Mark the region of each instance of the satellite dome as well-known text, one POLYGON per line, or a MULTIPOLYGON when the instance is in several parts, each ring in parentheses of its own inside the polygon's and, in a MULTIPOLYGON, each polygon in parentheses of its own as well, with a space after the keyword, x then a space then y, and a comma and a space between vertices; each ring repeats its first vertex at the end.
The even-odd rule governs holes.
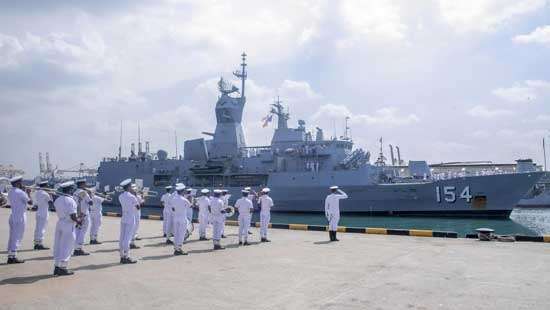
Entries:
POLYGON ((162 150, 158 150, 157 155, 158 160, 166 160, 168 156, 168 153, 166 151, 162 150))

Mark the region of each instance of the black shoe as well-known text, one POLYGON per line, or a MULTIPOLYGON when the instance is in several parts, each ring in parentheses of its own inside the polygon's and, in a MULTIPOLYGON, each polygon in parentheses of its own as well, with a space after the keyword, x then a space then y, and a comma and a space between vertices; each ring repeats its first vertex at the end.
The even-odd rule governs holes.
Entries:
POLYGON ((142 248, 132 243, 130 245, 130 249, 139 249, 142 248))
POLYGON ((74 272, 69 270, 66 268, 56 267, 57 269, 57 274, 54 269, 54 275, 59 276, 64 276, 73 275, 74 273, 74 272))
POLYGON ((248 230, 248 234, 251 235, 253 233, 249 231, 248 230))
POLYGON ((124 257, 126 258, 121 258, 121 264, 133 264, 137 263, 137 261, 129 257, 124 257))
POLYGON ((243 242, 239 241, 239 245, 243 245, 243 242))
POLYGON ((18 264, 26 262, 24 260, 20 260, 16 257, 8 257, 7 264, 18 264))
POLYGON ((56 266, 54 268, 53 275, 55 276, 59 275, 59 270, 60 268, 56 266))
POLYGON ((168 244, 174 244, 172 243, 174 242, 169 239, 167 239, 165 243, 168 244))
POLYGON ((336 234, 337 236, 337 231, 334 231, 333 234, 333 241, 339 241, 339 239, 337 239, 336 234))
POLYGON ((224 235, 222 235, 221 238, 226 238, 226 236, 224 235))
POLYGON ((166 237, 166 234, 163 234, 163 237, 166 237))
POLYGON ((262 238, 261 241, 262 242, 272 242, 266 238, 262 238))
POLYGON ((74 249, 73 256, 86 256, 90 255, 90 253, 83 251, 85 250, 80 249, 76 249, 75 251, 74 249))
POLYGON ((329 235, 330 241, 335 241, 334 238, 333 231, 329 231, 329 235))
POLYGON ((175 256, 184 255, 188 255, 188 253, 183 251, 184 250, 175 250, 174 253, 175 256))
POLYGON ((223 250, 226 248, 220 245, 214 245, 214 250, 223 250))
POLYGON ((93 245, 98 245, 103 243, 101 242, 100 242, 95 239, 94 239, 90 241, 90 244, 93 245))
POLYGON ((251 244, 247 242, 244 242, 243 244, 244 246, 248 246, 251 244))
POLYGON ((41 244, 35 244, 34 246, 34 250, 49 250, 49 248, 44 246, 41 244))
POLYGON ((204 237, 200 237, 199 240, 203 241, 210 240, 208 238, 204 237))

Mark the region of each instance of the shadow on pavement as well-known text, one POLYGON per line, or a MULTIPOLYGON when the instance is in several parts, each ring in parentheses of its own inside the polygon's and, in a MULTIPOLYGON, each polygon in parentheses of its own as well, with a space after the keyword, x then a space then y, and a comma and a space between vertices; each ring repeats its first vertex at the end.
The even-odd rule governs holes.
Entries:
POLYGON ((174 257, 174 255, 172 254, 164 254, 166 255, 151 256, 143 257, 140 259, 146 261, 151 260, 158 260, 170 258, 174 257))
POLYGON ((82 266, 75 268, 68 268, 74 271, 83 270, 96 270, 108 268, 116 266, 118 266, 121 264, 118 262, 112 262, 114 263, 100 264, 94 264, 82 266))
POLYGON ((320 241, 314 242, 314 244, 319 245, 329 244, 333 242, 329 240, 325 240, 327 241, 320 241))
POLYGON ((102 249, 91 252, 93 253, 106 253, 117 252, 120 250, 117 248, 115 249, 102 249))
POLYGON ((41 280, 49 279, 54 277, 53 274, 48 274, 46 275, 39 275, 24 277, 17 277, 5 279, 1 281, 0 282, 0 287, 1 285, 14 284, 31 284, 41 280))

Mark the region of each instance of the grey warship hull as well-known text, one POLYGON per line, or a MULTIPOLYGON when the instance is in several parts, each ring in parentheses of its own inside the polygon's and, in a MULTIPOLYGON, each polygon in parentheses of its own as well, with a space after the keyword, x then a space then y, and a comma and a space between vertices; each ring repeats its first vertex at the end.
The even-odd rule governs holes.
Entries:
MULTIPOLYGON (((234 73, 242 82, 240 95, 237 87, 228 85, 221 79, 218 85, 221 94, 215 106, 217 125, 214 133, 204 133, 212 139, 202 138, 184 141, 183 157, 170 159, 162 149, 155 154, 141 151, 141 142, 137 155, 133 151, 129 158, 125 158, 119 153, 118 157, 105 159, 100 163, 97 180, 99 187, 112 190, 125 178, 138 179, 147 187, 162 194, 164 187, 179 182, 196 189, 226 188, 232 195, 231 203, 239 196, 241 189, 248 186, 257 191, 266 186, 271 188, 271 195, 275 202, 274 212, 324 212, 324 200, 329 186, 338 185, 351 197, 341 202, 341 211, 345 213, 359 213, 377 215, 416 215, 494 217, 507 217, 518 202, 540 178, 544 173, 535 171, 520 173, 451 177, 444 179, 432 177, 428 165, 422 161, 409 161, 408 175, 402 175, 403 166, 386 166, 381 147, 379 159, 374 164, 370 164, 370 153, 359 149, 354 149, 352 140, 348 137, 324 139, 322 129, 318 128, 315 136, 305 128, 305 121, 298 120, 298 128, 290 128, 287 123, 290 117, 278 99, 272 106, 270 113, 279 120, 269 146, 247 147, 241 121, 246 99, 244 92, 247 73, 243 55, 242 70, 234 73)), ((146 199, 147 206, 160 206, 159 197, 146 199)))

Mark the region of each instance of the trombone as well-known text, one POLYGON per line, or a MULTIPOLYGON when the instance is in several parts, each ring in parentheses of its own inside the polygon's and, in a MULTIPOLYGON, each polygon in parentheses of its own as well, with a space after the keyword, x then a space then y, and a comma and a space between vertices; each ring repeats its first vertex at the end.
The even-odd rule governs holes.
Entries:
POLYGON ((61 192, 53 188, 44 187, 40 187, 35 185, 30 185, 32 186, 25 186, 25 189, 27 189, 32 192, 35 192, 39 190, 42 190, 49 194, 59 196, 65 196, 72 197, 72 195, 61 192))

